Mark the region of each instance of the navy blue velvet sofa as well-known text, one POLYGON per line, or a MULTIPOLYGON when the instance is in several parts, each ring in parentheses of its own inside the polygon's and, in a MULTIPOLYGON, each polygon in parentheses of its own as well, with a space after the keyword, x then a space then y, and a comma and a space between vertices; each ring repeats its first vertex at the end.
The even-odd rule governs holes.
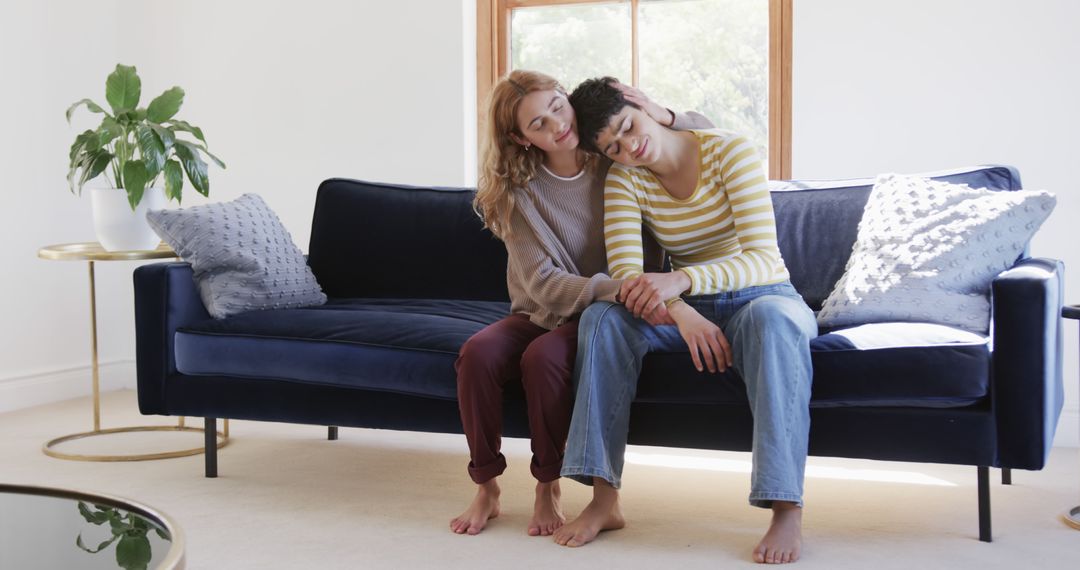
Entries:
MULTIPOLYGON (((300 309, 256 311, 216 321, 208 315, 196 291, 189 264, 176 262, 145 265, 135 270, 138 394, 142 414, 204 417, 210 443, 220 418, 328 425, 333 440, 338 426, 460 433, 454 364, 460 346, 475 332, 508 313, 505 248, 483 228, 471 208, 470 189, 420 188, 331 178, 319 186, 309 249, 309 265, 330 299, 325 306, 300 309)), ((870 335, 875 342, 854 342, 842 332, 826 331, 812 343, 814 370, 810 454, 825 456, 978 466, 980 539, 990 541, 988 468, 1039 470, 1045 465, 1062 404, 1061 349, 1062 263, 1053 259, 1024 258, 992 283, 993 336, 925 339, 919 330, 870 335)), ((647 356, 631 420, 630 443, 746 451, 750 449, 751 417, 742 382, 733 374, 698 374, 686 353, 658 353, 647 356)), ((773 193, 780 245, 794 285, 816 310, 843 272, 873 179, 775 182, 773 193)), ((1018 172, 1008 166, 984 166, 931 174, 936 178, 1005 191, 1021 188, 1018 172)), ((505 435, 528 437, 521 387, 510 382, 506 408, 505 435)), ((206 454, 206 476, 216 476, 217 451, 211 443, 206 454)))

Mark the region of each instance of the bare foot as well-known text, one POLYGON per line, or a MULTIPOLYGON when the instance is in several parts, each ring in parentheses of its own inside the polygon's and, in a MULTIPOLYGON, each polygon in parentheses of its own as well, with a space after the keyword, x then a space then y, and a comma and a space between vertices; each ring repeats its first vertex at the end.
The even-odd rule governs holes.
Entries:
POLYGON ((547 483, 538 483, 536 487, 536 496, 533 516, 529 523, 527 532, 531 536, 548 536, 565 524, 565 518, 561 510, 560 502, 561 492, 558 479, 547 483))
POLYGON ((588 543, 595 539, 601 531, 620 529, 624 527, 625 523, 618 500, 618 491, 605 481, 597 478, 594 482, 594 496, 591 502, 576 519, 555 531, 554 540, 557 544, 573 547, 578 547, 588 543))
POLYGON ((799 559, 802 539, 801 530, 802 508, 793 503, 777 501, 773 505, 773 517, 768 531, 753 552, 754 561, 759 563, 778 564, 795 562, 799 559))
POLYGON ((500 512, 499 496, 500 490, 495 480, 493 479, 479 485, 476 497, 464 513, 450 521, 450 529, 457 534, 464 534, 475 535, 480 533, 484 528, 489 520, 498 516, 500 512))

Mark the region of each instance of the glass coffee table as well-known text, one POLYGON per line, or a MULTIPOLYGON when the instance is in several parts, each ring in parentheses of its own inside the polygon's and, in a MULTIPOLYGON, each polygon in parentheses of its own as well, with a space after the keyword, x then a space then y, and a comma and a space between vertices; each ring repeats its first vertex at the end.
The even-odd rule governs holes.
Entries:
POLYGON ((127 499, 64 489, 20 485, 0 484, 0 545, 0 568, 25 569, 77 568, 85 570, 109 569, 182 570, 185 566, 185 540, 183 531, 176 522, 162 512, 127 499))

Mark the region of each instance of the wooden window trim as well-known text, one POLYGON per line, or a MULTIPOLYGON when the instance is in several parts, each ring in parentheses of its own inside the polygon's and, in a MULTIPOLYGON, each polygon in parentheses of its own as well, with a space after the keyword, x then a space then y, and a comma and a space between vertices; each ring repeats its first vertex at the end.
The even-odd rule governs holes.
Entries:
MULTIPOLYGON (((792 0, 769 0, 769 36, 770 40, 769 75, 770 79, 769 92, 770 115, 769 120, 769 178, 774 179, 791 179, 792 69, 792 0)), ((487 99, 496 81, 507 73, 510 62, 510 37, 511 12, 514 8, 555 5, 609 3, 613 0, 477 0, 477 102, 478 132, 481 139, 486 136, 484 128, 487 99)), ((637 0, 631 0, 633 57, 633 85, 638 84, 637 45, 637 0)))

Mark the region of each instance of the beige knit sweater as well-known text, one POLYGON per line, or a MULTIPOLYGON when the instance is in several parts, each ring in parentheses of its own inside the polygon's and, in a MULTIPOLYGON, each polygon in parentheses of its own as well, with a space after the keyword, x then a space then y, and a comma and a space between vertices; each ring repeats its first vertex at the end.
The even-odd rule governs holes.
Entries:
MULTIPOLYGON (((505 241, 508 253, 507 280, 512 312, 528 314, 532 322, 549 330, 559 326, 597 300, 613 301, 622 281, 608 277, 603 231, 604 182, 610 162, 601 157, 602 162, 597 169, 588 169, 571 178, 561 178, 541 167, 528 186, 514 190, 516 206, 511 215, 510 234, 505 241)), ((702 114, 691 113, 677 113, 674 128, 683 130, 714 127, 702 114)), ((658 246, 650 250, 646 244, 646 259, 658 268, 663 255, 658 246)))

